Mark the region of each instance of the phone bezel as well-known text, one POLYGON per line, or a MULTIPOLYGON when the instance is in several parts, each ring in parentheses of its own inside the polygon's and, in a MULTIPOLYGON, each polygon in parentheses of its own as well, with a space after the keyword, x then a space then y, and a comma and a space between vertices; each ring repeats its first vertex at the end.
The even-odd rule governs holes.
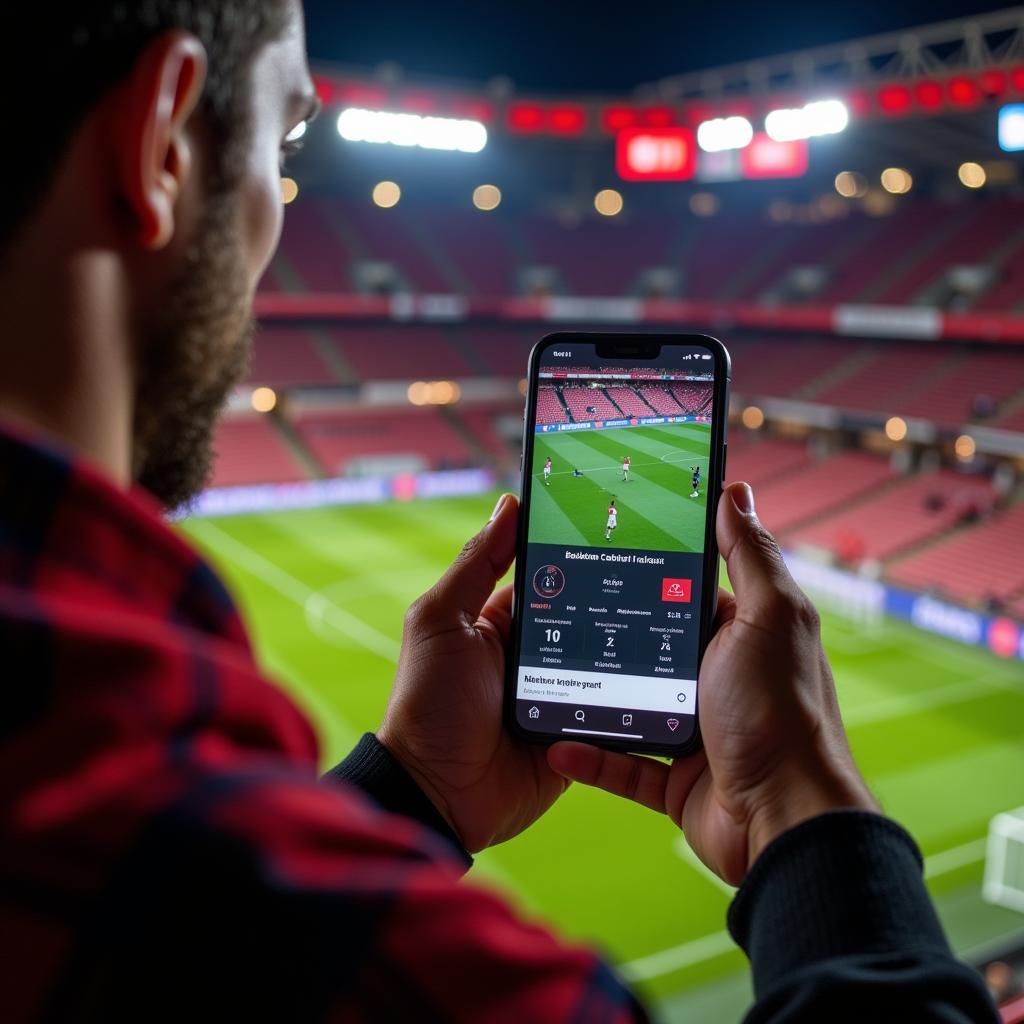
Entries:
MULTIPOLYGON (((706 347, 713 354, 715 375, 713 391, 711 450, 709 462, 708 483, 709 487, 702 576, 705 594, 710 590, 710 600, 702 600, 698 644, 698 670, 713 633, 717 605, 719 570, 719 555, 715 534, 715 520, 723 483, 727 450, 728 410, 731 364, 729 353, 719 339, 699 334, 596 332, 559 332, 546 336, 534 346, 529 359, 522 454, 520 493, 521 506, 518 526, 511 637, 506 665, 503 706, 506 726, 513 735, 524 740, 549 745, 564 738, 560 735, 522 728, 516 717, 516 698, 521 638, 521 601, 525 588, 527 529, 527 513, 532 493, 532 468, 536 421, 536 386, 541 357, 551 347, 575 343, 590 343, 627 358, 639 358, 628 351, 632 348, 650 346, 706 347)), ((699 723, 699 686, 694 731, 686 741, 675 745, 643 743, 609 739, 584 741, 602 748, 671 757, 686 757, 702 747, 699 723)))

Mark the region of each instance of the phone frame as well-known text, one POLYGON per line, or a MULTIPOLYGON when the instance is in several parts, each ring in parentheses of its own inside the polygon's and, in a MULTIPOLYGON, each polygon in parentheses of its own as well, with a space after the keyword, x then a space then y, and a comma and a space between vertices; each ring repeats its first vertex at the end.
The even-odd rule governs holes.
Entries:
MULTIPOLYGON (((698 643, 698 671, 708 644, 713 634, 717 605, 720 558, 716 540, 715 523, 726 468, 731 361, 728 351, 718 339, 700 334, 597 332, 559 332, 546 336, 534 346, 529 359, 521 468, 520 507, 517 538, 511 637, 507 653, 503 704, 505 725, 512 735, 522 740, 549 745, 564 738, 559 734, 546 734, 522 728, 516 718, 516 707, 521 636, 521 604, 526 588, 526 559, 528 520, 533 480, 532 468, 536 421, 535 389, 542 357, 549 348, 560 345, 590 343, 607 351, 607 356, 598 353, 599 358, 641 359, 656 345, 659 353, 665 346, 705 347, 713 354, 714 364, 711 446, 708 475, 708 495, 702 580, 703 584, 698 643)), ((700 686, 697 691, 694 731, 686 741, 675 745, 650 744, 610 739, 588 739, 583 741, 603 748, 677 758, 693 754, 702 747, 699 719, 700 686)))

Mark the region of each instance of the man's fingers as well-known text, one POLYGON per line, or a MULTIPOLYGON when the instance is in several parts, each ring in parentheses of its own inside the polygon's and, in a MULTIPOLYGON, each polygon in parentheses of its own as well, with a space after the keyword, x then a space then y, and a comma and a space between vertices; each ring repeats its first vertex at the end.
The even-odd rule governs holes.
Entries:
POLYGON ((635 755, 611 752, 589 745, 572 742, 561 742, 553 745, 548 752, 548 763, 553 770, 574 781, 605 790, 617 796, 632 800, 660 813, 666 813, 666 791, 669 775, 669 766, 661 762, 635 755))
POLYGON ((792 600, 802 596, 784 563, 780 549, 772 536, 762 525, 756 515, 752 490, 747 483, 735 483, 726 488, 719 503, 716 527, 718 546, 726 562, 729 578, 734 588, 736 604, 741 611, 773 607, 780 593, 792 600))
POLYGON ((431 630, 451 628, 467 620, 471 623, 476 621, 498 582, 511 566, 515 553, 518 502, 514 495, 506 494, 500 498, 492 517, 480 532, 470 540, 439 582, 410 609, 410 619, 418 626, 431 630))

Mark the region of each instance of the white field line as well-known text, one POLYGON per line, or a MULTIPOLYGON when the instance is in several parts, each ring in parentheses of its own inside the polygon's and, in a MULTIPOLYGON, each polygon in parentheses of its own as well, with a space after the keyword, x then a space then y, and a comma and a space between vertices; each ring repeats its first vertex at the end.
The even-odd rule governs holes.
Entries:
POLYGON ((969 702, 1005 688, 1000 678, 987 675, 976 679, 965 680, 915 694, 901 695, 871 703, 843 713, 843 722, 848 729, 900 717, 917 711, 969 702))
MULTIPOLYGON (((683 463, 690 462, 694 464, 704 464, 709 461, 707 457, 691 456, 685 456, 677 460, 670 459, 669 455, 680 454, 671 452, 663 456, 658 461, 641 463, 631 462, 631 473, 634 469, 660 465, 666 462, 677 461, 683 463)), ((623 464, 619 463, 588 468, 578 469, 582 473, 607 472, 615 471, 621 473, 623 464)), ((572 470, 556 471, 552 470, 551 476, 572 475, 572 470)), ((543 468, 535 472, 534 476, 543 477, 543 468)))
POLYGON ((673 851, 699 874, 721 891, 730 896, 735 896, 736 888, 723 880, 702 862, 690 846, 682 834, 673 840, 673 851))
POLYGON ((249 573, 300 607, 305 614, 311 603, 331 625, 355 644, 391 663, 397 663, 401 644, 353 614, 325 599, 322 595, 245 544, 208 521, 194 523, 192 528, 199 536, 206 535, 211 546, 221 551, 249 573))
MULTIPOLYGON (((648 981, 713 959, 737 948, 726 930, 718 931, 694 940, 650 954, 619 966, 618 972, 626 981, 637 982, 648 981)), ((983 860, 985 853, 986 839, 979 839, 935 854, 925 859, 925 878, 935 878, 964 866, 983 860)))

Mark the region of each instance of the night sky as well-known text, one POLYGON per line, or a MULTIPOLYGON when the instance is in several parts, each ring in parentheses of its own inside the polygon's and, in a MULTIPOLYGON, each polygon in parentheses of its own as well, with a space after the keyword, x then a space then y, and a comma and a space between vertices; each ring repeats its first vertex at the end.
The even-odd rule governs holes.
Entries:
POLYGON ((386 0, 382 3, 346 3, 335 0, 306 0, 310 54, 314 58, 371 68, 385 61, 395 61, 410 74, 437 75, 481 82, 498 75, 510 76, 519 91, 616 91, 681 72, 1004 8, 1007 3, 946 0, 900 0, 884 3, 868 0, 797 0, 781 4, 713 0, 706 4, 628 0, 617 14, 611 4, 573 0, 521 0, 515 3, 471 3, 443 0, 386 0))

